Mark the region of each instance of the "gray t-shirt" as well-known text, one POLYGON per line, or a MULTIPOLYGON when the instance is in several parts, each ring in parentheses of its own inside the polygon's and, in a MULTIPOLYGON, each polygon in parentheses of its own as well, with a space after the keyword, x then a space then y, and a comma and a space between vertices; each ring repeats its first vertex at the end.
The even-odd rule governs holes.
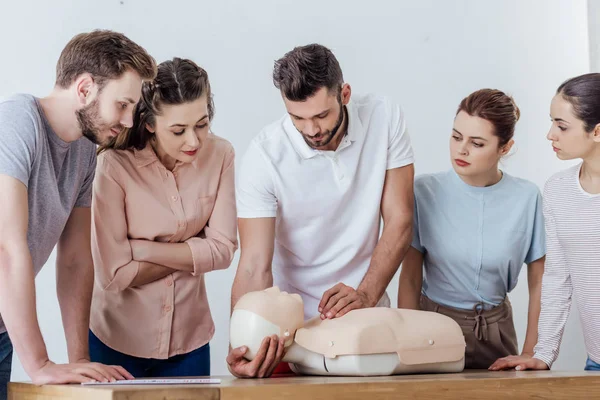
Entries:
MULTIPOLYGON (((96 163, 96 145, 84 137, 69 144, 58 137, 50 126, 37 99, 33 95, 19 94, 0 101, 0 174, 11 176, 17 179, 28 187, 29 220, 27 237, 35 274, 39 272, 49 257, 59 238, 74 207, 91 207, 92 185, 96 163)), ((4 324, 0 317, 0 333, 5 331, 4 324)))

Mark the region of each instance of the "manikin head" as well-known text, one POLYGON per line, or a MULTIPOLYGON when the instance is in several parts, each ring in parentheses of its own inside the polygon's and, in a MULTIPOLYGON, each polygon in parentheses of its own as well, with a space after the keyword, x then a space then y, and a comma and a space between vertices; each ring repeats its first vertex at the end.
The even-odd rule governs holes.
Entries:
POLYGON ((245 358, 253 359, 263 339, 267 336, 275 335, 286 338, 286 348, 292 344, 296 331, 304 325, 304 314, 302 298, 298 295, 280 291, 277 286, 261 291, 250 292, 241 297, 234 308, 230 323, 230 343, 233 348, 247 345, 248 349, 245 358))

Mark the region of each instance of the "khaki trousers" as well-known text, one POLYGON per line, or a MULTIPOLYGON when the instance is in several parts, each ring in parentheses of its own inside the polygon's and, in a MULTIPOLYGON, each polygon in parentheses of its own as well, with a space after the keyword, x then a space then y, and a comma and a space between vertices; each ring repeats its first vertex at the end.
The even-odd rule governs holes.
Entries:
POLYGON ((465 369, 486 369, 499 358, 511 355, 518 355, 518 344, 512 316, 512 307, 507 296, 504 302, 490 310, 464 310, 443 306, 422 295, 420 303, 422 310, 436 312, 450 317, 456 321, 463 331, 466 343, 465 369))

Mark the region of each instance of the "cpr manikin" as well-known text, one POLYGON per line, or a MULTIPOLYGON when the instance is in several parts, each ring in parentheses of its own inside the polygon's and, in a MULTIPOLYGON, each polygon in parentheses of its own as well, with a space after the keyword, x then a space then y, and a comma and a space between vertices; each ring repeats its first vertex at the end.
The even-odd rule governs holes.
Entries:
POLYGON ((464 369, 465 342, 463 334, 458 324, 450 318, 437 313, 413 310, 385 308, 381 307, 354 310, 339 318, 322 320, 318 316, 304 323, 302 298, 298 295, 281 292, 276 286, 265 290, 247 293, 235 305, 230 324, 230 341, 233 348, 247 346, 246 358, 252 361, 264 337, 275 334, 288 339, 285 344, 286 352, 283 361, 289 363, 292 370, 298 374, 318 375, 367 376, 418 373, 443 373, 460 372, 464 369))

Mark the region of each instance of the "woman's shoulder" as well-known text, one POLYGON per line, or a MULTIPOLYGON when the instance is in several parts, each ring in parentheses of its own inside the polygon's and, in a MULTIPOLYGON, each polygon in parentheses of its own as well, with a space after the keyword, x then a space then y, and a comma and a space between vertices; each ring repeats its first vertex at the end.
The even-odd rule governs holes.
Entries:
POLYGON ((230 141, 224 138, 213 133, 210 133, 207 139, 211 147, 211 151, 212 151, 226 155, 233 154, 235 153, 234 148, 230 141))
POLYGON ((442 190, 445 185, 448 184, 448 171, 444 172, 440 172, 421 174, 415 177, 414 189, 416 197, 423 196, 429 194, 434 194, 442 190))

